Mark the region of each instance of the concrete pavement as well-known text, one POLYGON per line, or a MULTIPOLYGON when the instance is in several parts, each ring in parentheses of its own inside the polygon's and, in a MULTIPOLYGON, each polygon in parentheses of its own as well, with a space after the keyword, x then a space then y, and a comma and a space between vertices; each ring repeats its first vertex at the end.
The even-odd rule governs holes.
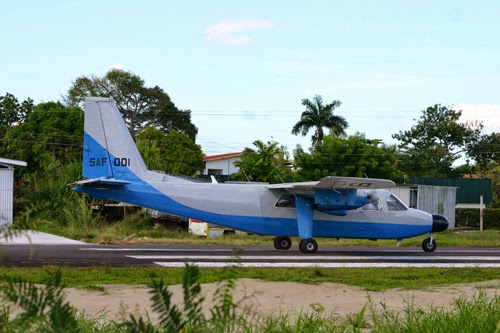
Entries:
POLYGON ((3 236, 4 235, 0 236, 0 244, 19 244, 23 245, 27 244, 42 245, 68 245, 87 244, 84 242, 78 241, 54 235, 32 230, 28 230, 26 231, 19 231, 16 236, 7 239, 3 236))

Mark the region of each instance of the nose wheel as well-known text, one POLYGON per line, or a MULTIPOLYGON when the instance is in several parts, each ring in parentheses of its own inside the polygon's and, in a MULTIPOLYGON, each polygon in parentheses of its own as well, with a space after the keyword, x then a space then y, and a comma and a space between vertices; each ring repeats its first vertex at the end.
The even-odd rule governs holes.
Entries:
POLYGON ((426 252, 433 252, 436 250, 437 246, 435 240, 431 237, 425 239, 422 243, 422 249, 426 252))

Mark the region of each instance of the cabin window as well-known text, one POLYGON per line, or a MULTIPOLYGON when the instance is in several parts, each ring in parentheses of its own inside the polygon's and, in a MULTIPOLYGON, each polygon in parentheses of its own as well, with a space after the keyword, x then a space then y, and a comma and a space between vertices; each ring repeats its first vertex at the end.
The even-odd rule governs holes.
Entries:
POLYGON ((392 195, 388 197, 387 198, 387 202, 388 210, 391 211, 403 211, 408 209, 405 204, 398 199, 398 198, 393 195, 392 195))
POLYGON ((296 206, 295 201, 295 197, 293 194, 285 193, 286 194, 282 194, 276 203, 275 206, 276 207, 295 208, 296 206))
POLYGON ((370 198, 369 202, 362 207, 362 210, 367 211, 377 211, 382 210, 382 200, 377 196, 375 197, 370 198))

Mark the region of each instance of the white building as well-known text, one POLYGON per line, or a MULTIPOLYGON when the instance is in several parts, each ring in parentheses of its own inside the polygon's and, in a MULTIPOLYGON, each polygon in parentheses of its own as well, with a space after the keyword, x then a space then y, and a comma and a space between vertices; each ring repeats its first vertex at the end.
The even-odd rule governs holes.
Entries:
POLYGON ((27 166, 27 163, 23 161, 13 160, 12 159, 0 158, 0 227, 10 226, 13 222, 13 201, 14 179, 14 166, 27 166))
POLYGON ((204 157, 205 166, 204 175, 212 175, 216 176, 219 175, 223 175, 228 176, 239 171, 239 169, 232 164, 236 161, 239 161, 243 153, 239 152, 240 153, 232 153, 216 155, 208 156, 204 157))

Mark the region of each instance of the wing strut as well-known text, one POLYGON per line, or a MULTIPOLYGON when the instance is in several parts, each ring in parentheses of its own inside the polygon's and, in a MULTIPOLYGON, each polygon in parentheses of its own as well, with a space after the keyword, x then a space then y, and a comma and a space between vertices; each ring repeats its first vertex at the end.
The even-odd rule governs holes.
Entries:
POLYGON ((313 209, 314 199, 299 195, 296 195, 296 207, 299 237, 306 239, 312 238, 313 234, 313 209))

